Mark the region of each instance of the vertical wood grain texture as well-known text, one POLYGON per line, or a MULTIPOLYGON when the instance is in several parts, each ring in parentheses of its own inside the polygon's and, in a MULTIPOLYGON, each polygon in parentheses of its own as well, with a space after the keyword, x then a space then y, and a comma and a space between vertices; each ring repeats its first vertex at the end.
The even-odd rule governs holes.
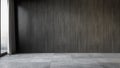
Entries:
POLYGON ((15 32, 15 25, 17 22, 15 24, 16 19, 15 21, 16 17, 15 19, 15 2, 14 1, 16 0, 9 0, 9 54, 17 53, 16 52, 16 45, 15 32))
POLYGON ((66 52, 86 52, 84 53, 90 52, 88 53, 95 52, 101 52, 105 53, 107 52, 111 53, 112 52, 116 52, 114 53, 120 52, 120 0, 19 0, 18 3, 18 34, 19 42, 17 48, 17 52, 21 52, 19 53, 26 52, 41 52, 39 53, 45 52, 43 53, 50 52, 57 53, 61 52, 65 53, 66 52))

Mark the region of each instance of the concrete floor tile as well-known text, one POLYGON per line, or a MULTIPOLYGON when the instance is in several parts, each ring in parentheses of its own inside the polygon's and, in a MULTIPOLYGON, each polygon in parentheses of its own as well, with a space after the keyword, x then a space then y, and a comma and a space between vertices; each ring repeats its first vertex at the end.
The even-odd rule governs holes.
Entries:
POLYGON ((36 62, 38 63, 34 62, 30 63, 32 62, 7 62, 5 63, 0 64, 0 68, 50 68, 50 63, 41 63, 39 62, 40 63, 36 62))
POLYGON ((117 53, 102 53, 104 54, 100 53, 37 53, 35 54, 22 54, 8 55, 0 58, 0 68, 120 68, 120 55, 119 53, 115 54, 117 53))

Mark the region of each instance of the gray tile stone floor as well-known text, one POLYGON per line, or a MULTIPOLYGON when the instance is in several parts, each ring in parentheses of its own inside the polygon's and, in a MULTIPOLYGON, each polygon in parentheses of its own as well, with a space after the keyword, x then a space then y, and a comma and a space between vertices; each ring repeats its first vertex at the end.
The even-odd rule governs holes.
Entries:
POLYGON ((120 68, 120 53, 36 53, 34 54, 22 54, 8 55, 0 58, 0 68, 120 68))

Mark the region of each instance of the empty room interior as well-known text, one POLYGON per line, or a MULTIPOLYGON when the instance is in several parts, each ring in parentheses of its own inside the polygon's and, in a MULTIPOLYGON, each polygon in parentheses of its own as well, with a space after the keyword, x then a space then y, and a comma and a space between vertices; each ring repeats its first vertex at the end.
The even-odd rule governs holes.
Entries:
POLYGON ((1 0, 0 7, 1 5, 1 18, 0 27, 1 30, 0 35, 1 33, 0 39, 1 37, 0 46, 0 68, 120 68, 120 0, 1 0))

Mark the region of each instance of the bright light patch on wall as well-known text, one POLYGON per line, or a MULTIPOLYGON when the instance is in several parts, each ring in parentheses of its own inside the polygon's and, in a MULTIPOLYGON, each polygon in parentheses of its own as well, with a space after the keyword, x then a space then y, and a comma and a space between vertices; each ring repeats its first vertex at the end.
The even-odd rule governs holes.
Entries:
POLYGON ((7 50, 9 47, 8 48, 9 44, 9 25, 8 27, 9 23, 9 11, 8 0, 1 0, 1 47, 2 51, 7 51, 7 50))

